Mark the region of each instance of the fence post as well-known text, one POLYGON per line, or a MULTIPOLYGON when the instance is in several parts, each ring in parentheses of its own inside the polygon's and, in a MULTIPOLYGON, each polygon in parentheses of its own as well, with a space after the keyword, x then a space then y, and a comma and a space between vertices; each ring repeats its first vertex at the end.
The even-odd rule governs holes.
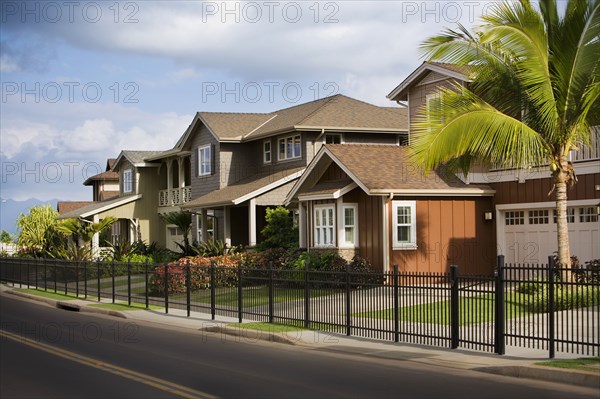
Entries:
POLYGON ((211 319, 215 321, 216 309, 216 301, 215 280, 215 264, 214 260, 211 260, 210 269, 210 290, 211 312, 211 319))
POLYGON ((399 280, 398 265, 394 263, 393 268, 393 291, 394 299, 393 297, 394 319, 394 342, 399 342, 399 280))
POLYGON ((27 267, 26 268, 26 279, 27 287, 29 290, 30 286, 30 263, 28 260, 26 263, 27 267))
POLYGON ((304 328, 309 329, 310 309, 309 302, 310 298, 309 277, 309 262, 306 262, 304 272, 304 328))
POLYGON ((38 289, 38 278, 39 262, 37 262, 35 263, 34 272, 34 278, 35 288, 38 289))
POLYGON ((64 290, 64 294, 67 295, 68 293, 68 287, 67 270, 67 265, 63 265, 63 274, 64 290))
POLYGON ((556 267, 555 260, 553 256, 548 256, 548 317, 549 353, 549 358, 555 358, 555 295, 554 297, 555 289, 555 273, 556 267))
POLYGON ((268 287, 269 287, 268 293, 269 297, 269 310, 268 308, 269 316, 269 323, 273 323, 274 321, 274 297, 273 276, 273 263, 271 260, 268 265, 269 269, 269 283, 268 287))
POLYGON ((168 284, 169 282, 168 277, 169 279, 168 270, 168 264, 169 263, 165 262, 164 267, 164 273, 163 278, 164 276, 164 299, 165 313, 168 314, 168 284))
POLYGON ((148 275, 148 261, 146 258, 145 267, 145 308, 148 309, 149 307, 149 295, 148 284, 149 280, 148 275))
POLYGON ((114 305, 115 301, 115 265, 114 258, 111 264, 111 274, 112 292, 112 302, 114 305))
POLYGON ((54 291, 56 294, 57 290, 57 278, 58 280, 57 271, 57 265, 55 260, 53 263, 53 268, 54 274, 53 272, 54 278, 54 291))
POLYGON ((88 294, 87 283, 87 270, 88 262, 86 261, 84 261, 84 299, 87 299, 88 294))
POLYGON ((495 308, 496 312, 495 323, 495 333, 494 337, 495 341, 495 350, 496 354, 503 355, 505 354, 505 306, 504 283, 504 263, 505 259, 504 255, 499 255, 497 258, 497 266, 495 282, 495 308))
POLYGON ((191 307, 191 278, 190 263, 189 258, 186 263, 186 305, 187 317, 190 317, 191 307))
POLYGON ((459 344, 459 284, 458 265, 450 265, 451 299, 451 348, 454 349, 458 348, 459 344))
POLYGON ((75 269, 76 287, 76 296, 78 299, 79 295, 79 261, 76 261, 75 265, 75 269))
POLYGON ((128 260, 127 267, 127 280, 128 300, 128 306, 131 306, 131 262, 132 261, 128 260))
POLYGON ((237 269, 238 279, 238 287, 237 291, 238 295, 238 317, 240 325, 242 323, 243 315, 243 301, 242 278, 241 261, 238 261, 237 269))
POLYGON ((100 264, 100 259, 98 259, 96 263, 97 269, 97 298, 98 302, 101 302, 101 276, 100 269, 101 271, 100 264))
POLYGON ((346 292, 345 299, 346 297, 345 306, 346 316, 345 320, 346 328, 346 335, 349 336, 351 335, 351 283, 349 266, 347 263, 346 268, 345 290, 346 292))
POLYGON ((47 291, 47 261, 45 257, 43 262, 44 278, 44 291, 47 291))

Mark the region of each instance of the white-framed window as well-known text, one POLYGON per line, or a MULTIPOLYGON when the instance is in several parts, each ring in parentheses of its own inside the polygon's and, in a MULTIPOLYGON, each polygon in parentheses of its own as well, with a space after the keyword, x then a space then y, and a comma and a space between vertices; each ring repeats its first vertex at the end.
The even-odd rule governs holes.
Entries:
POLYGON ((123 192, 126 193, 131 193, 133 190, 133 173, 131 169, 128 169, 123 172, 123 192))
POLYGON ((301 139, 300 135, 292 136, 278 139, 279 147, 278 156, 278 160, 285 160, 297 158, 301 158, 301 139))
POLYGON ((318 205, 314 207, 314 217, 313 221, 314 227, 314 247, 331 247, 335 246, 335 213, 333 205, 318 205))
POLYGON ((435 92, 426 95, 426 108, 427 116, 429 119, 430 112, 439 106, 440 101, 441 97, 439 92, 435 92))
POLYGON ((272 162, 272 158, 271 139, 263 142, 263 163, 267 164, 272 162))
MULTIPOLYGON (((567 208, 567 223, 575 223, 575 208, 567 208)), ((553 223, 557 224, 557 211, 555 210, 553 210, 553 223)))
MULTIPOLYGON (((214 235, 215 217, 212 215, 207 215, 207 235, 209 241, 214 241, 214 235)), ((197 231, 196 238, 198 242, 203 242, 202 231, 202 216, 197 214, 196 223, 197 227, 197 231)))
POLYGON ((343 139, 342 134, 338 134, 325 134, 325 144, 341 144, 343 143, 343 139))
POLYGON ((417 249, 416 234, 416 201, 392 201, 393 236, 393 245, 394 249, 417 249))
POLYGON ((583 207, 579 208, 579 222, 582 223, 598 222, 598 217, 597 212, 595 207, 583 207))
POLYGON ((342 204, 342 223, 340 235, 340 247, 348 247, 355 248, 358 244, 358 208, 356 204, 342 204))
POLYGON ((525 222, 524 211, 506 211, 505 214, 505 225, 521 225, 525 224, 525 222))
POLYGON ((548 210, 530 210, 529 213, 529 224, 531 225, 544 224, 548 224, 549 222, 549 214, 548 210))
POLYGON ((203 176, 212 174, 212 163, 211 144, 206 146, 200 147, 198 149, 198 176, 203 176))

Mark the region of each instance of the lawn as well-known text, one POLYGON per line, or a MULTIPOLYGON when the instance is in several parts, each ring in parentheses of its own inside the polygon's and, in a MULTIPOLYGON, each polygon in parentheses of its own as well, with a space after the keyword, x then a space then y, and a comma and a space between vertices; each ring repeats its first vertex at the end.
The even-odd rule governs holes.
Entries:
POLYGON ((595 372, 600 374, 600 357, 594 357, 590 358, 582 358, 574 359, 556 360, 534 363, 537 365, 547 366, 559 368, 571 369, 575 369, 595 372))
MULTIPOLYGON (((399 320, 410 322, 447 325, 451 324, 450 307, 450 301, 448 300, 399 308, 399 320)), ((476 296, 459 298, 459 325, 467 325, 490 322, 494 322, 494 294, 484 294, 476 296)), ((514 292, 516 293, 507 293, 505 298, 506 302, 505 315, 507 319, 525 316, 530 313, 527 307, 527 295, 514 292)), ((390 320, 394 318, 394 308, 382 309, 384 310, 355 313, 354 316, 366 318, 385 319, 390 320)))
POLYGON ((37 289, 31 289, 15 288, 14 291, 21 292, 42 297, 58 300, 69 300, 82 299, 85 295, 80 294, 79 298, 74 294, 70 294, 66 295, 37 289))

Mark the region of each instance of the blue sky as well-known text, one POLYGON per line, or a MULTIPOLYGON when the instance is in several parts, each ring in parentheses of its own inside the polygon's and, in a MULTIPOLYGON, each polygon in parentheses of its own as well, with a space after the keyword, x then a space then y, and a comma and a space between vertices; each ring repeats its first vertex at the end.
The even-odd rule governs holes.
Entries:
POLYGON ((471 27, 491 4, 483 1, 380 1, 215 2, 181 1, 77 2, 3 1, 0 5, 0 79, 1 83, 0 160, 2 167, 1 198, 23 200, 28 198, 74 200, 90 200, 92 190, 81 185, 85 178, 102 170, 108 157, 116 157, 121 149, 160 150, 171 148, 187 127, 197 111, 244 112, 267 112, 338 93, 380 105, 392 106, 385 96, 421 63, 418 47, 423 40, 458 22, 471 27))

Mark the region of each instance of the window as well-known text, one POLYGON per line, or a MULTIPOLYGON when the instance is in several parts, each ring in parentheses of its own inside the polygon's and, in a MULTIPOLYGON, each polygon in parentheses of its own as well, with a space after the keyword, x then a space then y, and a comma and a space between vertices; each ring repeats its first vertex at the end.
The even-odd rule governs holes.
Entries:
POLYGON ((583 208, 579 208, 579 222, 582 223, 597 222, 598 220, 598 216, 596 212, 596 208, 594 207, 587 207, 583 208))
MULTIPOLYGON (((575 223, 575 208, 567 208, 567 223, 575 223)), ((553 210, 553 223, 557 223, 557 214, 556 210, 553 210)))
POLYGON ((408 146, 409 144, 409 135, 407 134, 402 134, 397 137, 398 142, 398 146, 408 146))
POLYGON ((548 210, 530 210, 529 213, 529 225, 548 224, 549 222, 549 216, 548 218, 549 213, 548 210))
POLYGON ((505 214, 505 225, 523 225, 525 220, 524 217, 524 211, 507 211, 505 214))
POLYGON ((343 234, 340 238, 340 247, 357 247, 357 206, 354 204, 344 204, 342 208, 343 234))
POLYGON ((432 93, 427 95, 426 96, 426 109, 428 119, 430 117, 429 116, 432 111, 436 111, 436 107, 439 107, 440 103, 440 94, 438 93, 432 93))
POLYGON ((198 175, 201 176, 210 175, 212 172, 212 162, 211 145, 198 148, 198 175))
MULTIPOLYGON (((209 242, 214 240, 214 233, 215 217, 212 215, 207 215, 207 234, 209 242)), ((197 215, 196 222, 197 220, 197 240, 198 242, 202 242, 204 241, 202 235, 202 217, 201 215, 197 215)))
POLYGON ((263 142, 263 163, 268 164, 266 163, 271 163, 271 142, 270 140, 268 141, 263 142))
POLYGON ((132 170, 128 169, 123 172, 123 192, 126 193, 130 193, 133 191, 133 187, 132 170))
POLYGON ((326 247, 335 246, 335 227, 334 206, 315 206, 314 213, 314 247, 326 247))
POLYGON ((325 137, 325 144, 341 144, 342 142, 342 135, 340 134, 326 134, 325 137))
POLYGON ((417 245, 416 240, 416 201, 392 201, 393 211, 393 223, 394 227, 393 234, 393 245, 394 249, 416 249, 417 245))
POLYGON ((292 159, 301 157, 301 142, 300 135, 297 135, 279 139, 279 154, 278 159, 283 160, 292 159))

